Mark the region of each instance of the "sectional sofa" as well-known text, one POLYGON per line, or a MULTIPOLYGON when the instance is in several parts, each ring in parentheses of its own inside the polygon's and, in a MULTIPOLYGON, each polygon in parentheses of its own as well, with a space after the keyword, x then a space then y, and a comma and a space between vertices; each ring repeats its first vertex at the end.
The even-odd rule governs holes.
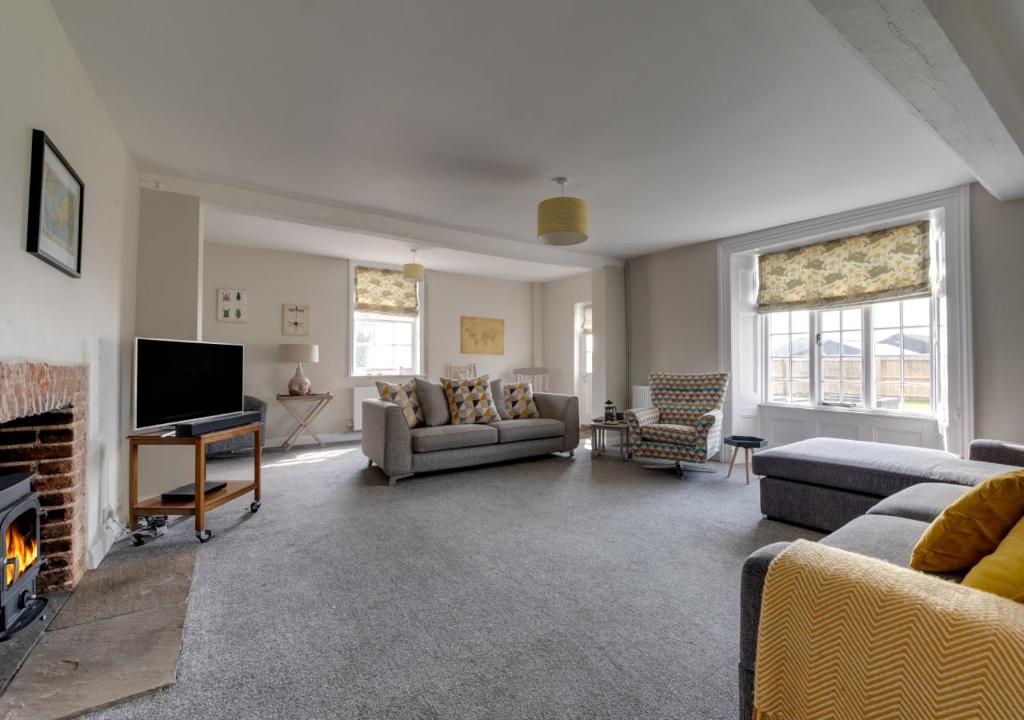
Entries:
MULTIPOLYGON (((977 482, 1024 466, 1024 446, 979 439, 972 443, 968 461, 942 452, 870 443, 819 439, 798 442, 755 456, 754 469, 788 476, 780 486, 775 486, 776 475, 769 478, 769 514, 797 518, 802 525, 826 527, 846 514, 856 513, 819 542, 827 545, 879 559, 909 568, 912 551, 927 527, 946 507, 971 489, 977 482), (805 499, 799 498, 800 485, 813 486, 805 499), (836 498, 841 505, 836 509, 827 506, 827 499, 836 498), (816 522, 815 511, 825 519, 816 522), (826 462, 830 451, 833 464, 826 462)), ((739 680, 740 719, 749 720, 752 715, 754 673, 763 588, 769 565, 790 543, 771 544, 754 552, 746 559, 741 576, 741 614, 739 680)), ((942 575, 946 580, 961 581, 961 575, 942 575)), ((764 487, 762 483, 762 508, 764 504, 764 487)))

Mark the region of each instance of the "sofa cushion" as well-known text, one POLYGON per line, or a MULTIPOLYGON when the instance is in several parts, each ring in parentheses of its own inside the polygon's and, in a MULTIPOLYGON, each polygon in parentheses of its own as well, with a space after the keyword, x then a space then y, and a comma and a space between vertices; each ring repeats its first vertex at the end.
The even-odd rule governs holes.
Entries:
POLYGON ((482 424, 463 424, 416 428, 410 431, 413 452, 426 452, 494 444, 498 443, 498 433, 493 427, 482 424))
POLYGON ((498 442, 506 443, 562 436, 565 431, 563 421, 549 418, 536 418, 534 419, 524 419, 504 420, 492 423, 491 427, 496 428, 498 433, 498 442))
POLYGON ((965 586, 996 594, 1018 602, 1024 602, 1024 517, 1012 528, 993 553, 984 558, 969 571, 963 582, 965 586))
POLYGON ((928 528, 928 523, 905 518, 883 515, 864 515, 853 520, 820 541, 823 544, 890 562, 909 569, 912 551, 923 533, 928 528))
POLYGON ((946 483, 918 483, 880 501, 868 510, 868 514, 897 516, 929 523, 941 514, 945 508, 968 492, 970 487, 946 483))
POLYGON ((441 378, 448 401, 452 424, 458 424, 490 423, 501 419, 490 390, 488 376, 484 375, 476 378, 463 379, 441 378))
POLYGON ((416 378, 416 392, 424 417, 426 426, 433 427, 450 424, 451 420, 447 396, 441 384, 432 382, 424 378, 416 378))
POLYGON ((964 460, 952 454, 939 450, 830 438, 812 438, 780 447, 762 451, 753 456, 752 469, 756 475, 766 475, 885 497, 920 482, 941 482, 972 486, 988 478, 1019 468, 984 462, 964 460))
POLYGON ((641 439, 645 441, 691 446, 696 439, 696 430, 693 426, 664 423, 654 423, 641 426, 641 439))
POLYGON ((540 414, 534 402, 531 383, 525 382, 517 382, 510 384, 503 384, 503 393, 501 403, 505 406, 505 410, 512 419, 532 419, 539 418, 540 414))
POLYGON ((381 400, 393 403, 401 408, 410 428, 414 428, 424 424, 424 416, 417 396, 415 379, 403 384, 377 381, 376 385, 381 400))
POLYGON ((491 394, 494 400, 501 420, 508 420, 512 419, 504 403, 504 382, 500 377, 490 382, 491 394))

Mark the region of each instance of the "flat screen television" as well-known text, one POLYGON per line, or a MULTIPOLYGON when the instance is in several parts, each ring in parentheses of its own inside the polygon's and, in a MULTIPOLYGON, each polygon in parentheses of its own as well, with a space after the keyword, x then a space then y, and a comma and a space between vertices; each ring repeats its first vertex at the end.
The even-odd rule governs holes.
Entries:
POLYGON ((144 338, 135 338, 133 381, 133 423, 136 431, 239 412, 243 411, 243 346, 235 344, 144 338))

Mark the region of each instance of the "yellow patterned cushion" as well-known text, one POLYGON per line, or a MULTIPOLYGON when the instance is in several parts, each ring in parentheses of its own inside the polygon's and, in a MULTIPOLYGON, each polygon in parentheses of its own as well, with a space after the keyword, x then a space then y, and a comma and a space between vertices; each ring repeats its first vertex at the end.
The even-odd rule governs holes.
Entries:
POLYGON ((966 570, 994 551, 1010 530, 1024 515, 1024 469, 992 477, 980 483, 948 507, 929 526, 913 550, 911 564, 914 569, 931 572, 957 572, 966 570))
POLYGON ((1009 532, 993 553, 985 557, 972 568, 963 581, 963 585, 1002 596, 1024 604, 1024 518, 1021 518, 1009 532))
POLYGON ((513 384, 504 384, 504 400, 506 411, 512 419, 540 418, 540 414, 533 399, 532 387, 530 383, 517 383, 513 384))
POLYGON ((424 416, 415 391, 415 379, 405 384, 393 384, 377 381, 376 385, 381 399, 395 404, 402 408, 410 429, 425 424, 424 416))
POLYGON ((492 423, 501 419, 491 393, 487 375, 476 378, 464 379, 441 378, 448 401, 452 424, 492 423))

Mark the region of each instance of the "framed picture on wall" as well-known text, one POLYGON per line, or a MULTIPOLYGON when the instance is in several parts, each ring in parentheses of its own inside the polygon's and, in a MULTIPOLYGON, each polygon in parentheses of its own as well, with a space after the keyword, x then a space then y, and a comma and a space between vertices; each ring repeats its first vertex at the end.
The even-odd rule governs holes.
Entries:
POLYGON ((217 293, 217 305, 216 318, 217 322, 234 323, 247 323, 247 291, 240 289, 218 288, 217 293))
POLYGON ((41 129, 33 129, 32 140, 26 251, 72 277, 81 278, 82 246, 82 227, 84 215, 84 183, 54 144, 41 129))
POLYGON ((309 305, 290 303, 282 306, 282 334, 286 336, 309 336, 309 305))

